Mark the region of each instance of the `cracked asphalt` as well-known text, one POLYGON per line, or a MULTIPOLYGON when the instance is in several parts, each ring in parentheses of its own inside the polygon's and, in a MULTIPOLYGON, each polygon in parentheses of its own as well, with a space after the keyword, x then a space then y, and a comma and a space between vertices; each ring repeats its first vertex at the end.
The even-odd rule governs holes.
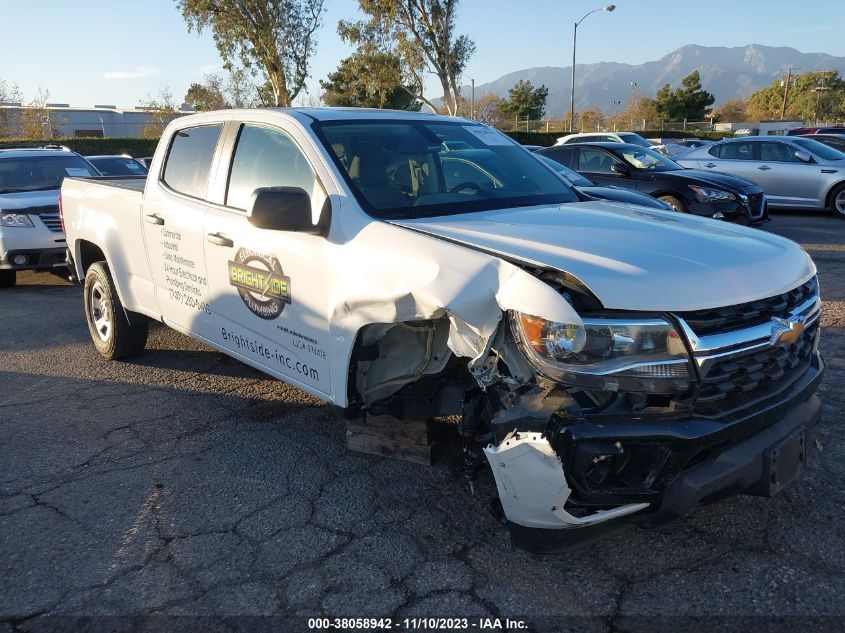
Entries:
MULTIPOLYGON (((307 616, 404 617, 422 616, 523 618, 531 630, 655 631, 658 622, 681 623, 676 617, 722 616, 722 630, 743 617, 776 616, 804 631, 814 622, 834 631, 845 621, 845 442, 841 428, 845 406, 845 222, 822 215, 777 215, 767 229, 799 240, 818 262, 825 306, 822 343, 828 370, 820 391, 826 406, 807 472, 776 499, 738 497, 708 506, 659 530, 632 529, 565 556, 541 558, 511 549, 506 531, 487 511, 496 486, 485 471, 473 498, 462 478, 458 454, 449 451, 431 468, 345 451, 344 423, 327 405, 168 329, 154 326, 146 353, 128 362, 106 362, 92 348, 83 316, 81 290, 47 274, 21 274, 18 287, 0 292, 0 631, 59 630, 72 621, 56 616, 279 616, 275 630, 304 630, 307 616)), ((179 619, 185 627, 208 631, 209 620, 179 619)))

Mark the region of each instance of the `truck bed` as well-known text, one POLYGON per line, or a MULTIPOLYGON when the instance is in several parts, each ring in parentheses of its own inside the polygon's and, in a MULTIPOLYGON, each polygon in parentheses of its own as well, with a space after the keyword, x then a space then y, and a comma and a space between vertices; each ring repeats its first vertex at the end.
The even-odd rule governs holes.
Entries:
POLYGON ((147 176, 97 176, 95 177, 72 177, 64 179, 66 180, 78 180, 87 182, 91 182, 107 186, 136 191, 143 193, 147 176))

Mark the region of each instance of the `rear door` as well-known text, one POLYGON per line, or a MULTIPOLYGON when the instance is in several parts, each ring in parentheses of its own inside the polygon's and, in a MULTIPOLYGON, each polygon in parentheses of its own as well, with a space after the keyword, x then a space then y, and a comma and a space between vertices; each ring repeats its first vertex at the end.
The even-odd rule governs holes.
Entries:
POLYGON ((799 149, 786 142, 775 140, 758 141, 758 157, 755 170, 755 180, 764 191, 770 202, 782 206, 816 206, 821 173, 821 166, 815 162, 806 163, 798 159, 794 154, 799 149))
POLYGON ((256 122, 231 122, 227 136, 225 156, 217 171, 220 188, 214 195, 215 204, 210 205, 202 232, 211 294, 210 308, 215 316, 214 326, 207 337, 210 342, 286 381, 328 398, 331 392, 327 296, 327 256, 329 245, 324 236, 256 228, 248 221, 247 213, 254 190, 261 187, 300 187, 309 194, 315 223, 319 220, 327 195, 305 153, 301 150, 295 130, 285 131, 275 126, 256 122))
POLYGON ((721 172, 742 177, 754 181, 755 177, 755 160, 756 142, 749 140, 736 140, 717 144, 708 149, 708 155, 699 161, 699 167, 705 170, 721 172))
POLYGON ((209 294, 204 257, 204 237, 202 231, 207 205, 206 196, 212 165, 215 159, 222 127, 219 123, 188 127, 177 131, 171 138, 165 161, 157 182, 148 187, 141 207, 143 232, 147 255, 154 282, 156 302, 164 321, 178 329, 200 333, 207 327, 209 294))

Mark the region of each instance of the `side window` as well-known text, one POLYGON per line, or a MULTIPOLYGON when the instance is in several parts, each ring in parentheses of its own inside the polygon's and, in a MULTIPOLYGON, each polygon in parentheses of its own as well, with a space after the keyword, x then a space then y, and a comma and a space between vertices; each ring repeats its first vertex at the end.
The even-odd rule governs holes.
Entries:
POLYGON ((599 141, 604 142, 620 142, 619 138, 615 136, 608 136, 604 135, 606 136, 601 136, 597 137, 599 141))
POLYGON ((172 139, 162 177, 163 182, 175 191, 197 198, 205 198, 211 165, 221 129, 221 125, 210 125, 183 129, 176 132, 172 139))
POLYGON ((541 154, 566 166, 570 167, 572 158, 573 148, 560 148, 554 147, 543 151, 541 154))
POLYGON ((313 200, 322 190, 308 161, 291 138, 281 131, 257 125, 246 124, 242 127, 237 143, 231 169, 226 198, 226 205, 238 209, 247 210, 252 195, 256 188, 285 186, 302 188, 313 200))
POLYGON ((779 162, 801 162, 795 155, 796 149, 785 143, 770 141, 764 141, 759 143, 760 161, 779 162))
POLYGON ((579 155, 578 166, 577 171, 581 172, 596 173, 605 173, 609 174, 613 173, 611 167, 614 162, 618 162, 608 153, 601 150, 589 148, 581 148, 579 155))
POLYGON ((711 148, 710 153, 717 156, 722 159, 731 160, 754 160, 753 142, 747 142, 733 142, 715 146, 711 148))

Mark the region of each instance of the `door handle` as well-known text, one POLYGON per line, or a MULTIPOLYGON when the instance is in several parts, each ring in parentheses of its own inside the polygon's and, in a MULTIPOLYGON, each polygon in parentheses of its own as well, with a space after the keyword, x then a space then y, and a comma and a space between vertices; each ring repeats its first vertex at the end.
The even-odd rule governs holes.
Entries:
POLYGON ((211 243, 219 246, 228 247, 233 247, 233 240, 218 233, 211 233, 207 235, 207 241, 211 243))
POLYGON ((767 171, 773 169, 767 165, 764 165, 757 168, 762 171, 767 171))
POLYGON ((716 164, 711 162, 706 164, 705 163, 705 167, 710 168, 712 168, 716 166, 716 164))
POLYGON ((145 222, 156 225, 164 225, 165 223, 164 219, 159 216, 155 214, 150 214, 145 216, 145 222))

